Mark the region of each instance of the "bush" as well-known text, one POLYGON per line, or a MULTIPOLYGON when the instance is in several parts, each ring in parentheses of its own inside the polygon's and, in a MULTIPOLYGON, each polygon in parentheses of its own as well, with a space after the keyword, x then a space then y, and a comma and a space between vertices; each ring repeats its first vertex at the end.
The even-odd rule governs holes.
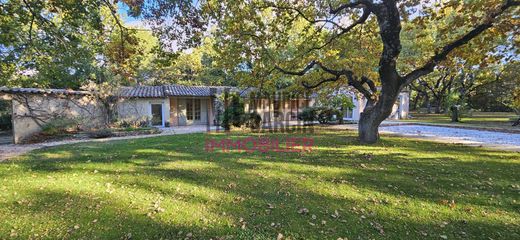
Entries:
POLYGON ((114 125, 116 126, 114 127, 125 128, 135 128, 148 127, 150 124, 149 118, 145 116, 143 117, 138 117, 140 118, 133 117, 121 119, 116 121, 114 125))
POLYGON ((12 128, 11 115, 7 113, 3 113, 5 114, 0 114, 0 130, 10 130, 12 128))
POLYGON ((78 131, 79 129, 79 123, 77 119, 68 118, 62 117, 58 117, 60 118, 56 118, 52 119, 46 123, 42 126, 42 133, 46 135, 56 135, 66 133, 74 133, 78 131))
POLYGON ((299 113, 298 118, 300 120, 306 122, 311 123, 317 120, 316 108, 314 107, 306 107, 302 109, 301 113, 299 113))
POLYGON ((232 94, 230 103, 224 111, 222 122, 222 127, 224 127, 224 129, 229 130, 231 126, 238 127, 242 126, 244 122, 244 117, 245 113, 244 109, 244 105, 240 97, 236 94, 232 94))
POLYGON ((245 122, 244 120, 246 127, 247 127, 251 129, 260 129, 262 120, 260 115, 256 112, 252 112, 245 115, 245 122))
POLYGON ((320 124, 325 124, 333 121, 335 116, 337 116, 336 117, 341 115, 341 111, 330 107, 307 107, 302 110, 298 117, 300 120, 311 123, 317 120, 320 124))
POLYGON ((318 119, 319 123, 324 124, 332 122, 335 118, 336 115, 336 117, 340 115, 340 111, 336 109, 328 107, 318 107, 317 112, 317 121, 318 119))
POLYGON ((111 130, 109 129, 97 129, 99 130, 95 130, 88 132, 88 136, 91 138, 107 138, 113 136, 113 134, 111 130))

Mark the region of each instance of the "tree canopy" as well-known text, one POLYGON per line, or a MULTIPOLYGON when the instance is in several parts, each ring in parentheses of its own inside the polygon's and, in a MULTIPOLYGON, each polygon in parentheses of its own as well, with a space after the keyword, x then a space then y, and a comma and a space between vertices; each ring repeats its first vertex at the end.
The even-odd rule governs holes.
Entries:
POLYGON ((458 80, 462 86, 468 78, 480 83, 479 76, 485 76, 483 68, 499 65, 519 52, 520 35, 519 0, 478 0, 470 1, 448 0, 327 0, 311 1, 219 0, 193 1, 189 0, 123 1, 103 0, 65 1, 8 0, 0 3, 1 21, 0 53, 2 57, 0 79, 2 85, 76 88, 88 81, 102 82, 116 81, 120 84, 182 83, 200 85, 236 85, 255 86, 264 89, 294 88, 309 89, 338 89, 347 85, 356 88, 368 101, 360 120, 360 137, 363 142, 375 142, 378 138, 378 125, 389 115, 399 92, 412 83, 426 87, 440 79, 447 73, 445 80, 458 80), (129 6, 129 15, 143 19, 153 34, 126 26, 119 13, 120 3, 129 6), (460 78, 455 76, 476 76, 460 78))
POLYGON ((350 85, 357 89, 368 101, 360 121, 360 139, 364 142, 375 142, 378 138, 378 126, 390 113, 399 92, 407 85, 433 72, 439 64, 461 57, 469 63, 492 57, 499 43, 504 46, 513 46, 517 52, 519 26, 518 11, 519 1, 510 0, 440 1, 355 0, 347 1, 262 1, 210 0, 201 2, 160 0, 151 2, 145 1, 126 1, 132 8, 131 14, 144 16, 151 24, 159 38, 172 40, 165 43, 189 46, 199 43, 203 35, 209 33, 216 38, 216 48, 221 56, 225 56, 223 65, 230 69, 241 68, 246 72, 244 80, 262 87, 272 85, 281 75, 293 75, 293 82, 306 88, 327 87, 338 85, 350 85), (478 54, 474 52, 476 46, 479 50, 478 54))

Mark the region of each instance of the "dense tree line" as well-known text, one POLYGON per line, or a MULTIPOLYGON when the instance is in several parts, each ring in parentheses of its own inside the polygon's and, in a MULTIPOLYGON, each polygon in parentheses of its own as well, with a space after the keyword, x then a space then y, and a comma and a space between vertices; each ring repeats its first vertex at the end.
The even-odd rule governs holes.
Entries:
POLYGON ((492 79, 505 79, 501 72, 512 60, 507 58, 518 53, 520 24, 518 19, 520 0, 437 1, 393 0, 253 1, 224 0, 190 1, 181 0, 123 1, 102 0, 64 1, 8 0, 0 3, 1 21, 0 49, 2 58, 0 79, 2 85, 77 88, 87 82, 111 82, 117 85, 172 83, 215 85, 221 84, 251 86, 269 90, 281 88, 322 89, 332 90, 352 86, 369 101, 359 124, 360 141, 370 143, 378 141, 378 125, 387 118, 400 91, 407 87, 415 90, 414 104, 434 106, 433 111, 443 112, 449 102, 475 104, 479 96, 490 97, 489 89, 507 87, 492 79), (150 31, 129 27, 121 20, 119 6, 129 6, 128 14, 143 19, 150 31))

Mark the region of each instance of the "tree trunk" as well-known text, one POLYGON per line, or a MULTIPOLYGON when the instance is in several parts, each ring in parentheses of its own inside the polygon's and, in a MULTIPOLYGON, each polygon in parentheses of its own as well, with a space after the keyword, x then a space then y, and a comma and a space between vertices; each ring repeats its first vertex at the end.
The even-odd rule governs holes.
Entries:
POLYGON ((377 121, 375 115, 376 114, 372 114, 363 112, 361 115, 360 120, 358 125, 358 129, 359 139, 361 143, 370 143, 368 144, 376 143, 379 139, 379 134, 378 130, 379 126, 382 121, 377 121))
POLYGON ((423 93, 418 92, 417 93, 413 101, 412 108, 412 109, 416 111, 417 110, 417 106, 422 94, 423 93))
POLYGON ((430 98, 427 94, 426 97, 425 102, 426 106, 428 115, 429 114, 431 113, 431 107, 430 98))
POLYGON ((436 103, 435 112, 436 114, 440 114, 441 112, 442 98, 438 97, 440 98, 436 98, 436 103))
POLYGON ((397 87, 387 86, 383 86, 382 93, 379 100, 375 104, 368 102, 364 110, 361 114, 360 119, 358 126, 358 131, 359 139, 361 143, 370 144, 376 143, 379 139, 379 131, 378 133, 379 125, 392 113, 393 106, 396 101, 401 88, 397 87))

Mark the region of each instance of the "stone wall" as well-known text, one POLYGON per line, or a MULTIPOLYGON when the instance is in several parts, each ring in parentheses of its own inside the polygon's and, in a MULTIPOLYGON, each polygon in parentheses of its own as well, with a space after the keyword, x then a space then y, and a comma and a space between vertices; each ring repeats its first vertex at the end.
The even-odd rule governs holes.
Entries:
POLYGON ((146 120, 150 121, 152 118, 151 104, 162 104, 163 126, 169 121, 170 111, 170 100, 167 98, 123 98, 118 101, 117 107, 117 119, 122 120, 146 120))
POLYGON ((13 137, 15 143, 22 143, 30 137, 37 133, 41 132, 43 126, 54 119, 61 118, 73 119, 77 121, 80 129, 84 129, 98 128, 103 126, 106 120, 106 110, 105 112, 103 106, 93 95, 71 95, 49 94, 31 94, 18 93, 9 95, 12 100, 13 114, 13 137))

